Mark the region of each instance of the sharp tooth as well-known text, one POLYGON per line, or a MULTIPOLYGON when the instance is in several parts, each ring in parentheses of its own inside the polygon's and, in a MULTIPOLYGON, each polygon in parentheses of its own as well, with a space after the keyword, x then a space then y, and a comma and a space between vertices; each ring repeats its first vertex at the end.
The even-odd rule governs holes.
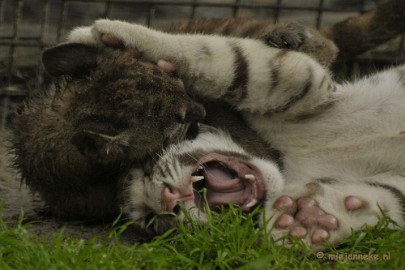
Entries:
POLYGON ((246 174, 245 177, 247 180, 251 180, 254 181, 255 180, 255 176, 251 174, 246 174))
POLYGON ((192 176, 191 179, 192 182, 194 183, 204 179, 204 176, 192 176))
POLYGON ((204 168, 201 164, 198 168, 198 170, 203 170, 204 168))
POLYGON ((259 202, 255 199, 252 199, 246 206, 246 207, 250 207, 249 208, 257 204, 259 202))

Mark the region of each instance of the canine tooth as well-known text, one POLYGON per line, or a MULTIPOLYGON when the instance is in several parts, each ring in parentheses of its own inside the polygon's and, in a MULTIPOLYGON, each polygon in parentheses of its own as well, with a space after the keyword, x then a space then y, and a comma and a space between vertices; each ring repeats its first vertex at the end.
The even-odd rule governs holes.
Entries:
MULTIPOLYGON (((257 196, 258 189, 257 184, 256 177, 254 175, 250 174, 246 174, 245 176, 245 180, 246 178, 252 186, 252 192, 253 196, 257 196)), ((257 203, 257 202, 255 199, 253 205, 257 203)), ((253 202, 249 202, 249 205, 253 204, 251 203, 253 202)))
POLYGON ((201 164, 198 168, 198 170, 203 170, 204 168, 201 164))
POLYGON ((250 207, 249 208, 257 204, 259 202, 255 199, 252 199, 246 206, 246 207, 250 207))
POLYGON ((193 176, 192 175, 191 180, 193 183, 196 182, 197 182, 204 179, 204 176, 193 176))

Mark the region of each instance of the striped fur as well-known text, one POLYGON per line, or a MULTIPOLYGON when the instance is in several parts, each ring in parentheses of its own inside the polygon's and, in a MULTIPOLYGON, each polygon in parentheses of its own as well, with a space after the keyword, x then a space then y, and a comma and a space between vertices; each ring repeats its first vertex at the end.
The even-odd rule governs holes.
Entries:
MULTIPOLYGON (((195 140, 182 142, 168 148, 158 157, 152 174, 145 176, 140 168, 132 170, 138 175, 128 182, 126 211, 142 226, 146 226, 146 216, 167 210, 169 201, 164 198, 168 187, 183 192, 192 191, 199 165, 207 166, 202 170, 218 173, 218 167, 210 168, 204 161, 207 156, 218 155, 234 161, 246 170, 260 173, 265 184, 265 196, 262 200, 267 216, 278 217, 283 213, 272 208, 274 202, 283 193, 297 199, 306 196, 314 198, 326 213, 334 215, 339 221, 338 229, 330 232, 329 241, 338 242, 350 235, 352 230, 360 230, 364 224, 375 225, 382 212, 404 227, 405 161, 405 105, 404 66, 391 69, 353 83, 337 84, 325 69, 313 59, 301 53, 271 48, 256 40, 197 35, 173 35, 118 21, 99 20, 90 28, 80 28, 71 33, 69 40, 99 45, 100 33, 112 33, 122 40, 126 46, 135 47, 142 51, 147 60, 167 59, 176 64, 178 73, 192 94, 206 98, 223 100, 241 112, 247 122, 259 137, 279 150, 283 155, 284 169, 280 168, 276 160, 259 158, 233 141, 227 133, 210 128, 204 129, 195 140), (357 196, 366 202, 368 206, 356 211, 346 211, 343 200, 350 195, 357 196), (306 185, 316 181, 318 189, 313 189, 306 185)), ((192 202, 184 200, 186 208, 195 219, 206 220, 205 214, 198 210, 195 198, 192 202)), ((160 231, 175 224, 166 217, 155 223, 155 230, 160 231)), ((240 206, 248 211, 256 202, 250 197, 245 201, 240 202, 240 206)), ((288 230, 273 229, 274 236, 287 234, 288 230)), ((252 183, 252 174, 245 174, 246 183, 252 183)), ((231 176, 232 172, 222 173, 233 180, 241 177, 231 176)), ((276 219, 272 218, 267 226, 272 227, 276 219)))
POLYGON ((93 28, 78 28, 70 34, 69 40, 90 44, 98 44, 100 37, 99 33, 112 33, 124 41, 125 45, 129 47, 135 47, 142 52, 146 60, 157 61, 161 59, 168 59, 178 64, 177 73, 183 80, 189 92, 195 95, 204 97, 224 100, 242 111, 258 112, 262 114, 267 113, 287 112, 291 117, 310 111, 330 101, 334 88, 334 83, 326 70, 322 68, 320 64, 306 55, 292 51, 282 50, 270 47, 258 40, 233 38, 226 38, 218 36, 190 35, 175 35, 151 30, 142 26, 119 21, 98 20, 93 28), (296 101, 305 95, 305 102, 301 102, 296 106, 296 101), (206 48, 210 48, 210 55, 205 54, 206 48), (308 77, 313 74, 314 78, 309 82, 308 77), (311 91, 315 88, 324 87, 318 91, 311 91), (242 83, 236 87, 235 83, 242 83))
POLYGON ((285 22, 274 24, 265 23, 265 22, 249 18, 201 18, 197 19, 181 21, 173 24, 169 30, 172 33, 187 33, 210 34, 257 39, 273 47, 280 48, 286 48, 306 53, 318 60, 322 65, 327 66, 331 64, 335 59, 338 53, 338 49, 333 42, 314 29, 301 25, 295 22, 285 22))

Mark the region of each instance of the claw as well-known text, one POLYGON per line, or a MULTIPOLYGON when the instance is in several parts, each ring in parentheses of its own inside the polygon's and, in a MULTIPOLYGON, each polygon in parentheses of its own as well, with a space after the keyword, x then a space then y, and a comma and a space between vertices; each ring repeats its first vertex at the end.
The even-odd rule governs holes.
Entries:
MULTIPOLYGON (((256 180, 256 177, 252 174, 245 174, 245 179, 249 181, 252 185, 252 192, 254 197, 258 196, 257 195, 257 188, 255 184, 256 180)), ((250 200, 248 204, 246 204, 246 207, 250 208, 250 207, 254 206, 259 202, 255 199, 257 198, 254 198, 250 200)))
POLYGON ((257 186, 256 177, 252 174, 247 174, 243 177, 245 177, 245 179, 249 181, 252 186, 252 193, 254 197, 257 197, 257 186))

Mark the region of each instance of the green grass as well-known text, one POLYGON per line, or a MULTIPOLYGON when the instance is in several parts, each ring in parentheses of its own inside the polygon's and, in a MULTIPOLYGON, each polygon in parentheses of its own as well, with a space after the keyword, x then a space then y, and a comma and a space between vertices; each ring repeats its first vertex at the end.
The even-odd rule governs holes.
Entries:
POLYGON ((264 230, 258 229, 251 215, 244 217, 236 209, 224 214, 214 216, 213 220, 205 226, 180 224, 175 233, 171 233, 155 238, 152 242, 143 244, 125 245, 118 240, 121 233, 128 224, 118 226, 105 238, 93 239, 89 241, 64 237, 62 230, 52 241, 43 241, 28 233, 25 225, 19 224, 10 228, 0 221, 0 269, 30 269, 34 270, 55 269, 193 269, 323 269, 327 268, 338 269, 405 269, 405 260, 402 255, 405 248, 405 229, 393 230, 388 228, 390 221, 383 218, 377 226, 355 234, 342 245, 338 247, 331 247, 322 254, 310 250, 300 242, 292 240, 292 248, 286 248, 275 243, 264 230), (350 260, 354 254, 379 256, 377 260, 350 260), (382 259, 383 254, 389 254, 389 259, 382 259), (347 254, 349 260, 343 260, 347 254))

